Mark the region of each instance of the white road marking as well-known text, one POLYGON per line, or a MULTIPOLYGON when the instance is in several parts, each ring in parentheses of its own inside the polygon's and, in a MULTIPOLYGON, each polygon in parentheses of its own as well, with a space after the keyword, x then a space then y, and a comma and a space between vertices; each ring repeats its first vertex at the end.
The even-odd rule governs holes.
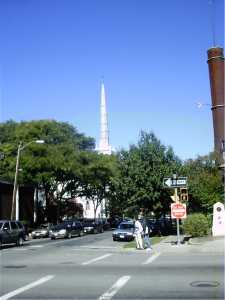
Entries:
MULTIPOLYGON (((114 246, 110 247, 112 246, 80 246, 79 248, 84 249, 116 249, 118 248, 114 246)), ((76 250, 77 248, 73 248, 76 250)))
POLYGON ((49 275, 44 277, 43 277, 40 279, 23 287, 17 289, 0 297, 0 300, 6 300, 11 298, 21 293, 34 287, 44 283, 50 280, 55 276, 53 275, 49 275))
POLYGON ((43 245, 31 245, 27 247, 31 248, 41 248, 45 246, 43 245))
POLYGON ((102 256, 92 259, 86 262, 83 262, 82 265, 86 265, 90 264, 99 260, 101 260, 112 255, 113 254, 107 253, 109 254, 106 254, 102 256))
POLYGON ((142 263, 144 265, 149 264, 155 260, 155 259, 159 257, 160 253, 157 253, 149 257, 146 261, 142 263))
POLYGON ((113 286, 101 296, 100 297, 98 300, 109 300, 124 286, 130 278, 132 276, 124 276, 120 278, 119 278, 113 286))

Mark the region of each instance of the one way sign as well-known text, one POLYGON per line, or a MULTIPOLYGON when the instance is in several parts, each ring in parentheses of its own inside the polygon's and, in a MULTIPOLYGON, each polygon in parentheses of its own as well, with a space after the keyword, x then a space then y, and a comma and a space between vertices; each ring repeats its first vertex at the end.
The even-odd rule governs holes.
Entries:
POLYGON ((165 178, 163 179, 163 183, 164 187, 170 188, 185 187, 187 186, 187 177, 179 177, 177 178, 165 178))

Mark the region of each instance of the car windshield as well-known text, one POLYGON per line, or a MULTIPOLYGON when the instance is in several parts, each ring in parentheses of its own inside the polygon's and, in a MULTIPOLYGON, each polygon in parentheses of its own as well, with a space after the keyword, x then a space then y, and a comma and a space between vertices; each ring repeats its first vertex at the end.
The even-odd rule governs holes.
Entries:
POLYGON ((134 225, 132 224, 127 223, 123 223, 119 225, 118 228, 121 229, 130 229, 134 228, 134 225))
POLYGON ((94 220, 85 220, 83 221, 84 225, 93 225, 95 223, 94 220))
POLYGON ((54 231, 55 230, 65 229, 67 227, 72 226, 68 223, 62 223, 57 225, 54 227, 54 231))

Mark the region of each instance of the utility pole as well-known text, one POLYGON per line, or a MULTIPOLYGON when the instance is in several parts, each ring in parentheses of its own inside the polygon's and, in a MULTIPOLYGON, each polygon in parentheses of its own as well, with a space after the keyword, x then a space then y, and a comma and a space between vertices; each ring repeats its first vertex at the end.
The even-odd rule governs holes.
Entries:
POLYGON ((17 154, 16 167, 14 181, 13 194, 12 203, 11 216, 11 220, 14 220, 16 218, 15 213, 16 196, 17 192, 17 186, 18 188, 17 184, 18 176, 19 166, 20 154, 22 146, 22 143, 20 142, 18 147, 17 154))

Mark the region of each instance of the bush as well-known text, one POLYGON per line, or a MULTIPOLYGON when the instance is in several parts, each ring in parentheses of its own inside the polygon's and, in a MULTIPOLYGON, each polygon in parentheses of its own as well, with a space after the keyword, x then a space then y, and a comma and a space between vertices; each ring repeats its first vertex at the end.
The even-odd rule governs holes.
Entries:
POLYGON ((208 220, 206 216, 200 213, 193 213, 195 214, 191 214, 186 218, 182 227, 186 235, 190 235, 193 237, 198 237, 205 236, 209 233, 209 229, 210 229, 208 220))

